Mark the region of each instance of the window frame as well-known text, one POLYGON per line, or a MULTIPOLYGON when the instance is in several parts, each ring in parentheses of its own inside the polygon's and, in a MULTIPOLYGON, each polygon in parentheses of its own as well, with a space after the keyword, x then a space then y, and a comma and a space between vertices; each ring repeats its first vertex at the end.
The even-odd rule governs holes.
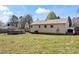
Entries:
POLYGON ((53 28, 53 25, 50 25, 51 28, 53 28))
POLYGON ((47 28, 47 25, 44 25, 44 28, 47 28))
POLYGON ((39 27, 40 29, 40 24, 39 27))

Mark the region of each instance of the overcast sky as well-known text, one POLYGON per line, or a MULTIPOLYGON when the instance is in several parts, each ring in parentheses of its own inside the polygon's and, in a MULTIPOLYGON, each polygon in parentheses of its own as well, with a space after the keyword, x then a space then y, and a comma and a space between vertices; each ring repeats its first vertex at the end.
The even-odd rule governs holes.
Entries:
POLYGON ((29 14, 33 17, 33 20, 36 20, 38 17, 40 20, 44 20, 46 17, 48 13, 48 12, 53 11, 55 12, 57 16, 64 17, 70 16, 73 17, 78 17, 79 15, 79 6, 77 5, 73 6, 75 5, 6 5, 8 6, 4 5, 6 6, 0 6, 0 21, 7 22, 10 16, 14 14, 14 15, 18 16, 18 17, 22 15, 23 16, 29 14))

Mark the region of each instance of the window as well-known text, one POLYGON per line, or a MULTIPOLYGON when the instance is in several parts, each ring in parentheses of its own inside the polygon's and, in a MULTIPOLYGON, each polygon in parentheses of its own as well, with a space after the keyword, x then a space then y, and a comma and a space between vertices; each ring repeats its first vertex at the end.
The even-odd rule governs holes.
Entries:
POLYGON ((39 27, 40 29, 40 24, 39 27))
POLYGON ((51 25, 51 28, 53 28, 53 25, 51 25))
POLYGON ((31 29, 33 27, 31 24, 31 29))
POLYGON ((48 28, 46 27, 48 26, 44 25, 45 28, 48 28))

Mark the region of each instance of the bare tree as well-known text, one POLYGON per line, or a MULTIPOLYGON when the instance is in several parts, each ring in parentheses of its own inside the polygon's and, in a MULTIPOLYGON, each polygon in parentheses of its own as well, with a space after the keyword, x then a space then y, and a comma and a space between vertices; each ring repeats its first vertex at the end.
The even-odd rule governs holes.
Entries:
POLYGON ((12 15, 9 20, 8 25, 14 26, 17 27, 18 25, 18 17, 16 15, 12 15))
POLYGON ((20 18, 21 26, 22 29, 25 29, 25 26, 27 22, 30 29, 30 25, 33 21, 32 16, 31 15, 28 15, 19 17, 20 18))

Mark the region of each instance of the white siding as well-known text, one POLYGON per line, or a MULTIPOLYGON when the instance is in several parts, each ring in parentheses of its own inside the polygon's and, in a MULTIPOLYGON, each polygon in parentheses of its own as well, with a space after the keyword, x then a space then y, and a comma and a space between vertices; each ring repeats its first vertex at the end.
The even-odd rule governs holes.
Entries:
POLYGON ((59 33, 65 34, 67 30, 68 24, 53 24, 53 28, 51 28, 52 23, 51 25, 47 25, 46 24, 47 28, 44 27, 44 25, 40 25, 40 27, 39 29, 39 25, 32 25, 31 32, 37 31, 43 33, 59 33), (57 32, 57 29, 59 29, 59 31, 57 32))
POLYGON ((63 19, 65 18, 61 19, 51 20, 38 22, 34 22, 30 25, 32 25, 32 28, 29 30, 32 32, 39 31, 37 32, 44 33, 54 33, 65 34, 66 33, 68 28, 69 28, 69 24, 68 19, 63 19), (47 28, 44 27, 44 25, 47 25, 47 28), (51 28, 51 25, 53 25, 53 28, 51 28), (57 29, 59 29, 59 31, 57 33, 57 29), (40 29, 39 27, 40 24, 40 29), (49 24, 50 24, 50 25, 49 26, 49 24))

